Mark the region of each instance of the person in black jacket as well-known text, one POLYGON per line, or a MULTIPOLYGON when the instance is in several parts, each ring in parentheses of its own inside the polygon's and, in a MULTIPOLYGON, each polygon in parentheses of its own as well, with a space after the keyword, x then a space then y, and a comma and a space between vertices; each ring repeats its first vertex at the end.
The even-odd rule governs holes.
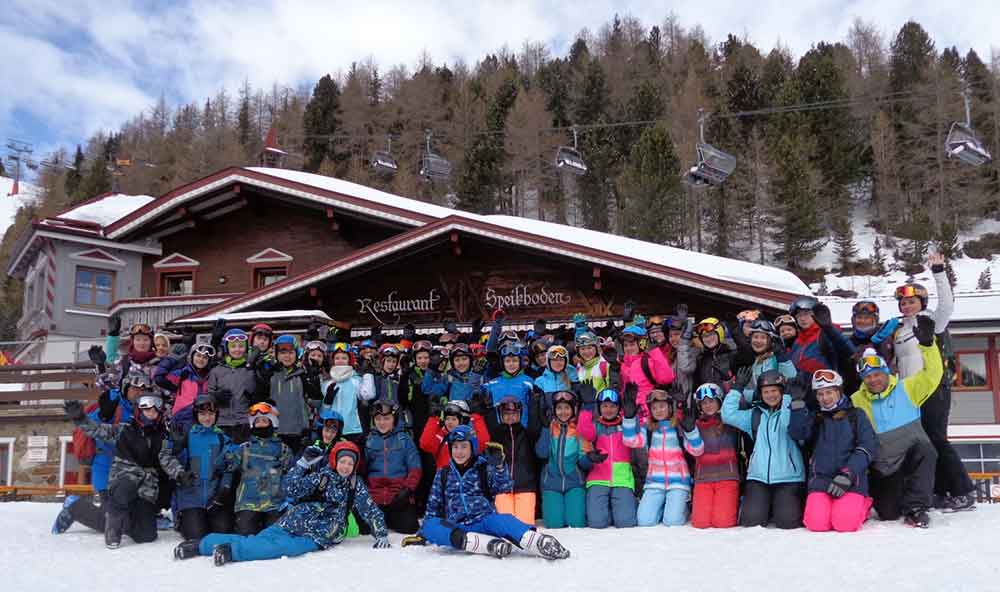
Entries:
POLYGON ((503 445, 505 459, 513 484, 512 492, 496 495, 495 504, 498 512, 512 514, 527 524, 534 524, 536 508, 539 472, 534 447, 540 431, 540 416, 541 398, 538 393, 534 393, 528 405, 528 420, 526 426, 522 421, 522 415, 525 411, 524 406, 520 400, 514 397, 504 397, 495 408, 485 414, 491 442, 497 442, 503 445))

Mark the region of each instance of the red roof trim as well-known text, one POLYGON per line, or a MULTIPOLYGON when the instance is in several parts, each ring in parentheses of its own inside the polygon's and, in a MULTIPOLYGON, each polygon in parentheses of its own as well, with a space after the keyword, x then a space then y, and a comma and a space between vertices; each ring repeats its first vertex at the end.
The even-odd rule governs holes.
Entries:
MULTIPOLYGON (((156 209, 173 199, 231 175, 236 175, 271 184, 278 185, 293 190, 301 191, 322 197, 348 202, 358 206, 377 210, 390 214, 420 221, 426 224, 437 221, 437 218, 416 212, 382 204, 378 202, 324 189, 311 185, 297 182, 240 167, 230 167, 201 179, 180 187, 169 192, 114 222, 105 228, 107 236, 111 236, 127 224, 156 209)), ((239 183, 235 179, 231 183, 239 183)))
MULTIPOLYGON (((453 225, 467 226, 525 241, 542 243, 565 252, 601 257, 626 265, 707 285, 751 295, 761 299, 790 302, 799 294, 722 280, 605 251, 595 247, 586 248, 545 236, 512 229, 479 220, 453 215, 393 237, 352 253, 346 257, 310 271, 281 281, 270 286, 246 293, 241 296, 230 299, 197 312, 199 316, 209 315, 278 290, 288 285, 322 275, 332 269, 362 258, 368 258, 401 242, 411 241, 423 235, 432 235, 441 228, 453 225)), ((189 315, 174 320, 182 320, 189 315)))

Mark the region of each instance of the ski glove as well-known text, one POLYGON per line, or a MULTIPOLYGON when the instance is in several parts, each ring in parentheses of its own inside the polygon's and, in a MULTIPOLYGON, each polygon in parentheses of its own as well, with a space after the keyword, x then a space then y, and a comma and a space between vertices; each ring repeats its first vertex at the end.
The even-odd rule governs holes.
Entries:
POLYGON ((603 452, 598 449, 596 449, 587 453, 586 458, 594 465, 598 465, 604 462, 608 458, 608 454, 603 452))
POLYGON ((684 432, 689 433, 695 429, 695 413, 688 408, 687 406, 682 404, 677 408, 680 415, 679 423, 684 432))
POLYGON ((121 325, 122 321, 120 315, 113 315, 109 318, 108 323, 107 336, 120 336, 121 325))
POLYGON ((581 403, 585 405, 592 405, 596 400, 597 393, 593 385, 590 382, 580 383, 578 389, 581 403))
POLYGON ((106 370, 107 355, 100 345, 93 345, 88 350, 88 356, 90 360, 97 368, 99 373, 104 373, 106 370))
POLYGON ((822 303, 814 306, 812 313, 815 321, 820 327, 825 328, 832 326, 832 319, 831 312, 828 306, 822 303))
POLYGON ((375 537, 375 541, 372 548, 379 549, 387 549, 392 547, 387 536, 381 536, 379 537, 375 537))
POLYGON ((932 346, 934 342, 935 327, 935 323, 933 319, 926 315, 918 315, 916 318, 916 323, 913 329, 913 333, 915 337, 922 346, 927 347, 932 346))
POLYGON ((505 455, 503 447, 499 442, 487 442, 485 453, 488 464, 494 467, 499 467, 505 462, 505 455))
POLYGON ((753 377, 753 370, 752 366, 746 366, 741 368, 736 375, 732 388, 741 392, 746 389, 753 377))
POLYGON ((226 331, 226 320, 220 317, 216 321, 213 326, 211 342, 213 345, 216 344, 221 343, 223 337, 226 331))
POLYGON ((323 403, 326 406, 330 406, 332 405, 339 390, 339 386, 337 384, 333 384, 328 387, 323 403))
POLYGON ((67 416, 74 424, 82 422, 85 417, 83 406, 80 401, 74 400, 67 400, 64 404, 64 409, 67 416))
POLYGON ((623 309, 622 317, 624 321, 628 324, 632 321, 635 315, 635 310, 636 304, 632 300, 625 302, 623 309))
POLYGON ((637 395, 637 385, 633 383, 630 383, 625 387, 622 404, 623 416, 626 418, 634 418, 638 410, 636 401, 637 395))
POLYGON ((231 487, 220 486, 214 495, 210 500, 206 509, 210 511, 222 508, 226 505, 226 502, 231 492, 231 487))
POLYGON ((324 456, 324 452, 319 446, 308 446, 303 452, 301 457, 296 464, 304 469, 309 470, 323 460, 324 456))
POLYGON ((848 474, 840 473, 832 479, 827 488, 827 493, 835 498, 840 498, 850 489, 853 484, 853 479, 848 474))

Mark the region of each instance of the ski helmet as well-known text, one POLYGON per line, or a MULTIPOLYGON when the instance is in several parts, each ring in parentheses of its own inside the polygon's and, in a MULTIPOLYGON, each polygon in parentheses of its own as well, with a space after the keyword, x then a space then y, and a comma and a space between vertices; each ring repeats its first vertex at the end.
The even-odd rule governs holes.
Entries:
POLYGON ((835 387, 839 388, 843 386, 843 379, 840 374, 833 370, 829 369, 819 369, 813 372, 811 386, 814 391, 824 388, 835 387))
POLYGON ((699 402, 707 398, 713 398, 717 400, 721 403, 724 397, 721 387, 714 383, 704 383, 697 388, 695 392, 695 399, 699 402))
POLYGON ((197 396, 193 404, 193 408, 196 414, 201 408, 208 408, 214 411, 216 410, 216 403, 214 397, 206 393, 197 396))
POLYGON ((471 411, 468 403, 463 400, 455 400, 449 402, 445 405, 442 413, 442 417, 446 417, 450 416, 457 417, 463 424, 468 422, 471 415, 471 411))
POLYGON ((725 339, 725 331, 719 319, 712 317, 708 317, 698 323, 696 327, 696 332, 700 337, 708 333, 715 332, 718 337, 720 345, 725 339))
POLYGON ((560 391, 552 394, 552 403, 553 411, 561 402, 571 406, 574 417, 576 415, 578 403, 575 394, 571 391, 560 391))
POLYGON ((786 381, 783 375, 778 370, 768 370, 761 373, 757 380, 757 389, 760 393, 764 387, 771 386, 779 386, 784 392, 786 385, 786 381))
POLYGON ((372 406, 371 411, 371 415, 373 419, 377 416, 384 415, 390 415, 395 416, 399 409, 398 405, 390 401, 384 400, 378 400, 372 406))
POLYGON ((138 388, 145 392, 149 392, 154 390, 153 382, 152 381, 148 374, 138 369, 130 370, 126 377, 122 382, 122 390, 127 391, 128 388, 138 388))
POLYGON ((598 347, 598 337, 593 333, 589 331, 585 331, 575 338, 575 345, 578 350, 582 347, 589 346, 598 347))
POLYGON ((424 352, 431 353, 433 350, 433 344, 428 340, 419 340, 414 343, 412 347, 412 351, 414 355, 420 352, 424 352))
POLYGON ((794 317, 801 311, 813 311, 819 304, 819 300, 812 296, 800 296, 793 301, 789 309, 789 313, 794 317))
POLYGON ((751 322, 751 335, 754 333, 763 333, 774 339, 780 338, 777 330, 773 324, 765 319, 757 319, 751 322))
POLYGON ((781 327, 786 326, 790 326, 798 330, 798 326, 793 316, 789 314, 785 314, 783 315, 779 315, 775 320, 773 324, 776 330, 780 330, 781 327))
POLYGON ((551 345, 546 351, 546 360, 549 365, 553 359, 559 359, 568 360, 569 354, 567 349, 560 345, 551 345))
POLYGON ((327 422, 331 422, 336 425, 337 433, 338 435, 342 433, 344 422, 343 416, 338 411, 331 409, 322 410, 317 419, 317 428, 321 430, 327 422))
POLYGON ((474 456, 478 448, 478 440, 474 430, 468 425, 459 425, 449 432, 446 439, 450 450, 455 442, 469 442, 474 456))
POLYGON ((501 399, 497 405, 497 409, 501 414, 505 412, 516 412, 520 414, 523 408, 523 402, 515 397, 509 396, 501 399))
POLYGON ((274 340, 274 345, 275 353, 282 351, 289 351, 297 354, 297 345, 295 339, 292 335, 281 335, 274 340))
POLYGON ((647 406, 651 405, 655 401, 664 401, 670 403, 673 407, 673 400, 665 390, 653 388, 646 396, 646 400, 647 406))
POLYGON ((876 350, 872 348, 866 348, 857 363, 856 369, 859 375, 862 379, 866 376, 875 372, 882 372, 888 375, 891 372, 884 358, 878 354, 876 350))
POLYGON ((258 416, 262 416, 268 418, 272 427, 276 430, 279 426, 279 421, 278 417, 279 413, 277 407, 268 403, 263 402, 255 404, 248 409, 248 419, 250 427, 254 427, 255 420, 258 416))
POLYGON ((880 319, 879 307, 874 301, 868 300, 863 300, 854 304, 852 308, 852 314, 851 318, 852 326, 856 334, 861 337, 866 337, 871 335, 877 331, 880 319), (855 320, 859 315, 866 315, 874 317, 874 322, 870 328, 863 330, 858 329, 855 320))
POLYGON ((395 344, 391 344, 387 343, 382 345, 379 349, 378 352, 381 357, 390 357, 397 358, 400 356, 400 352, 398 348, 395 344))
POLYGON ((468 345, 464 343, 456 343, 452 348, 448 354, 449 359, 453 362, 455 358, 463 356, 467 357, 471 359, 471 351, 468 345))
POLYGON ((360 456, 360 450, 354 443, 345 440, 337 443, 331 450, 329 457, 329 463, 332 469, 336 469, 337 461, 343 456, 348 456, 352 458, 355 464, 355 471, 357 470, 357 466, 360 456))
POLYGON ((925 310, 927 308, 928 300, 928 292, 925 286, 921 284, 912 282, 909 282, 896 288, 894 294, 897 301, 901 301, 903 298, 912 297, 917 297, 921 303, 921 310, 925 310))
POLYGON ((597 404, 599 405, 604 402, 609 402, 620 406, 620 398, 618 392, 610 388, 605 388, 599 392, 596 398, 597 404))

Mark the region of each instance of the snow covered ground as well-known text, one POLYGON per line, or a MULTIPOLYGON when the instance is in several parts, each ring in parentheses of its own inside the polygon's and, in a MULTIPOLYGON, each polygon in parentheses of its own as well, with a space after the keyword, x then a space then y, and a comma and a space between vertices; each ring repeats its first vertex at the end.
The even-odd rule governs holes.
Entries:
POLYGON ((159 541, 144 545, 125 544, 117 551, 105 550, 102 536, 77 524, 59 537, 48 533, 59 505, 21 502, 0 504, 0 569, 3 591, 162 590, 387 590, 411 592, 453 590, 512 591, 564 590, 615 592, 665 590, 768 590, 800 589, 857 592, 869 590, 1000 590, 1000 506, 980 506, 977 511, 951 515, 933 514, 930 530, 917 530, 900 525, 870 522, 856 534, 816 533, 759 528, 698 531, 689 527, 594 531, 589 529, 553 531, 573 553, 570 559, 556 563, 516 554, 502 560, 433 548, 398 548, 399 535, 392 535, 393 549, 373 550, 370 537, 350 540, 333 549, 296 558, 214 567, 208 557, 174 563, 170 550, 180 540, 175 532, 162 533, 159 541))
POLYGON ((0 236, 1 238, 9 226, 13 224, 16 215, 19 208, 26 204, 33 203, 41 192, 41 189, 33 185, 23 182, 19 182, 19 193, 16 195, 9 195, 12 190, 13 184, 13 179, 6 177, 0 176, 0 236))

